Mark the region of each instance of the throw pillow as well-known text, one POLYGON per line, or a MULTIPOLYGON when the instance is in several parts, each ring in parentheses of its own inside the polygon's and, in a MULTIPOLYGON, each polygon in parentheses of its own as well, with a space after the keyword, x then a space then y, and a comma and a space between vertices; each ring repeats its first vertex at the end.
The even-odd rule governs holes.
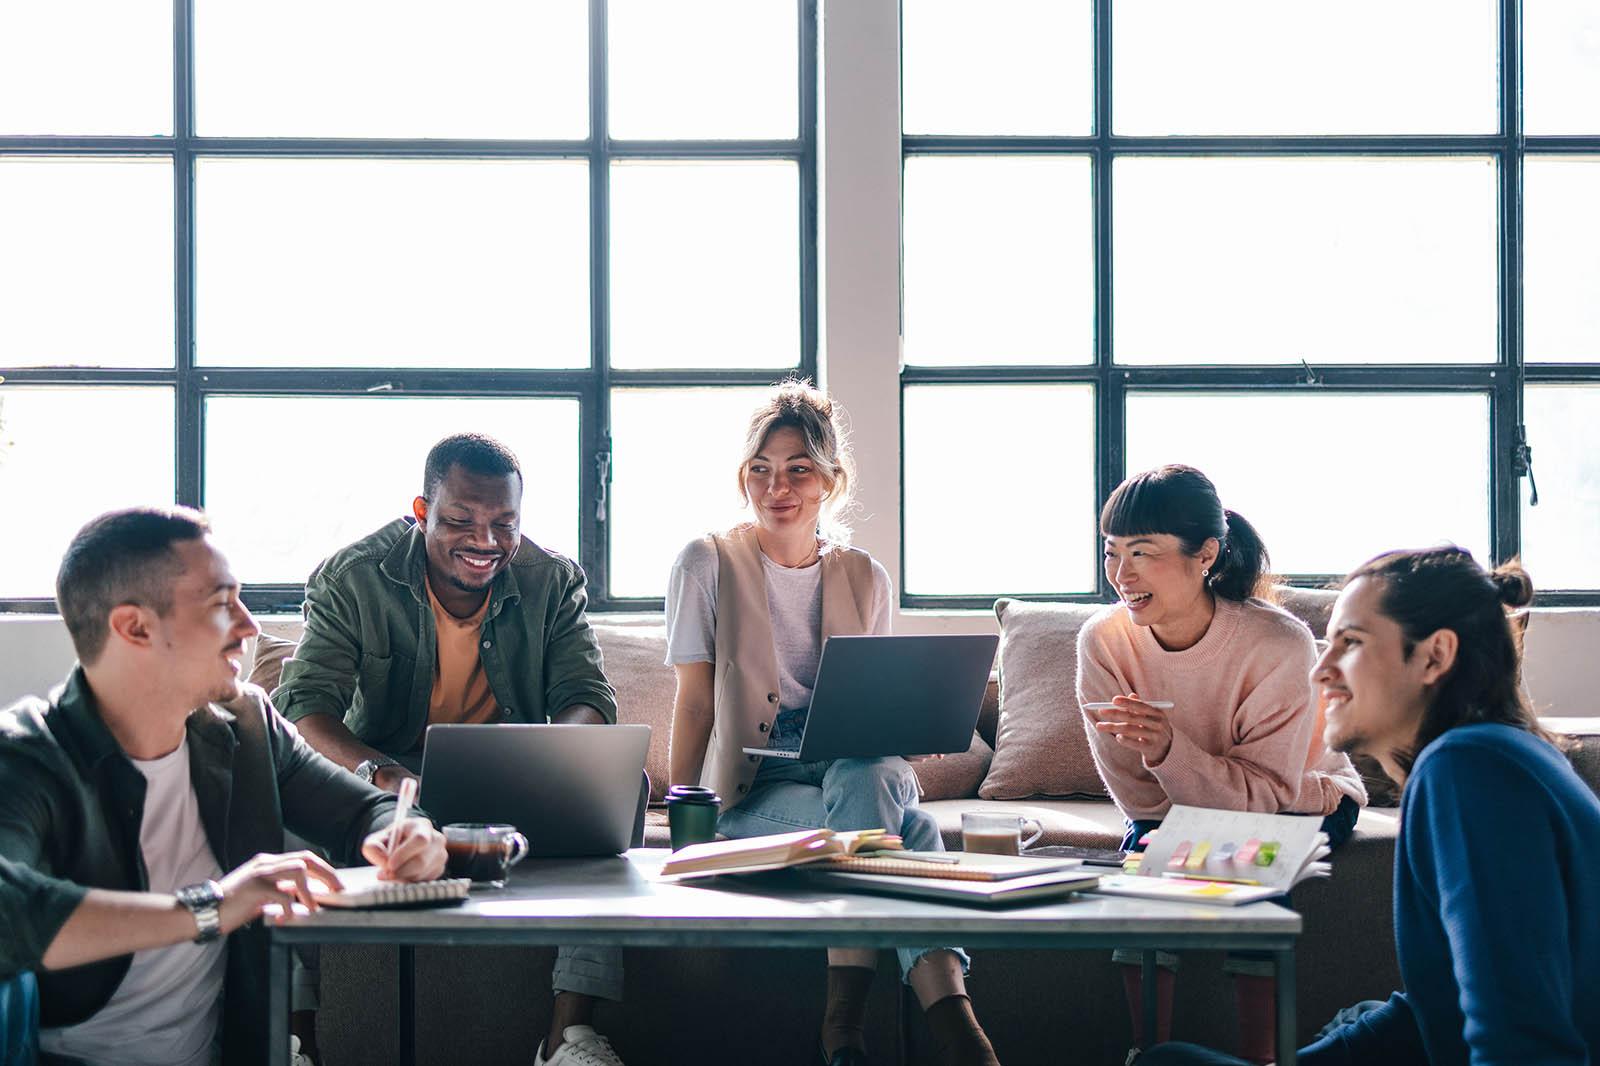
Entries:
POLYGON ((296 641, 288 640, 263 632, 257 635, 251 668, 246 680, 250 683, 260 686, 270 697, 279 684, 283 663, 292 657, 297 645, 296 641))
POLYGON ((978 794, 985 799, 1021 799, 1038 796, 1061 797, 1103 797, 1107 793, 1094 765, 1081 712, 1075 694, 1077 639, 1080 628, 1100 607, 1092 604, 1049 604, 1000 599, 995 608, 1001 627, 999 720, 993 759, 978 794))
POLYGON ((971 798, 975 796, 991 765, 994 750, 976 731, 966 753, 948 755, 941 759, 928 759, 912 764, 924 801, 971 798))
POLYGON ((669 747, 676 679, 674 669, 665 665, 666 649, 665 626, 660 624, 623 624, 590 622, 602 650, 604 672, 616 691, 619 723, 649 725, 652 731, 646 762, 646 771, 650 779, 650 799, 652 803, 662 802, 670 782, 669 747))

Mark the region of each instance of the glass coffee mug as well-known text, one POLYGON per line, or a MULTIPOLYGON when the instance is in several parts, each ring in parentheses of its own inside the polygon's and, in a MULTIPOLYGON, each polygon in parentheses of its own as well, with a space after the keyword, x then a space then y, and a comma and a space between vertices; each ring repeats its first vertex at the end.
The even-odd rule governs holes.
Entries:
POLYGON ((969 811, 962 813, 963 850, 970 853, 1017 855, 1025 848, 1036 842, 1043 834, 1042 824, 1035 819, 1006 813, 969 811), (1033 829, 1024 841, 1022 833, 1025 826, 1033 829))
POLYGON ((495 887, 503 887, 510 868, 527 856, 529 845, 526 837, 508 824, 455 823, 443 827, 447 855, 446 874, 450 877, 467 878, 474 882, 495 887))

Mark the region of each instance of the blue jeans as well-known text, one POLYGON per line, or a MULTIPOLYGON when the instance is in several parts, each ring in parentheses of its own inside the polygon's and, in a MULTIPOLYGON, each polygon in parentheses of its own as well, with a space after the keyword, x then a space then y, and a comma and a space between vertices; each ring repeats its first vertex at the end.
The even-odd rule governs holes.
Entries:
MULTIPOLYGON (((818 828, 841 830, 884 828, 901 836, 908 849, 924 851, 944 850, 935 818, 917 806, 917 781, 908 763, 900 757, 803 762, 765 758, 745 800, 720 815, 717 829, 727 837, 738 838, 818 828)), ((902 979, 922 956, 937 948, 897 948, 902 979)), ((964 973, 971 963, 960 948, 950 948, 960 959, 964 973)))
POLYGON ((24 972, 0 983, 0 1062, 13 1066, 32 1066, 36 1061, 38 1029, 38 997, 36 980, 31 972, 24 972))

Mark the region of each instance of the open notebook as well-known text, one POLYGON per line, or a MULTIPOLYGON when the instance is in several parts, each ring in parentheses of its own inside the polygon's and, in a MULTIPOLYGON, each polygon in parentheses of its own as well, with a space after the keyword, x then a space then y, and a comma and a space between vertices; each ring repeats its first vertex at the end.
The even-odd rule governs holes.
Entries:
POLYGON ((1104 878, 1097 891, 1107 894, 1229 905, 1283 897, 1296 883, 1329 874, 1327 836, 1319 830, 1321 819, 1313 816, 1264 814, 1173 805, 1142 855, 1130 855, 1125 874, 1104 878))
POLYGON ((377 867, 368 866, 339 870, 338 875, 344 887, 343 891, 332 892, 312 881, 316 900, 321 906, 346 908, 377 908, 447 906, 459 904, 467 898, 470 885, 469 879, 459 878, 410 883, 379 880, 377 867))

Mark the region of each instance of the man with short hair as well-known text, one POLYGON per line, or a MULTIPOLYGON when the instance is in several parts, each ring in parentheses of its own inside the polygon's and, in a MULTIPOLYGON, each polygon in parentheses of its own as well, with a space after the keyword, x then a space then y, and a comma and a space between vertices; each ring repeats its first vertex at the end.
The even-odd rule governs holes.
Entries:
MULTIPOLYGON (((1464 1066, 1472 1064, 1588 1064, 1600 1057, 1600 848, 1600 801, 1558 749, 1561 739, 1543 731, 1520 689, 1520 655, 1505 609, 1531 603, 1533 586, 1515 562, 1488 573, 1464 550, 1451 548, 1386 553, 1369 561, 1347 578, 1328 625, 1329 646, 1311 673, 1326 706, 1326 741, 1334 749, 1372 755, 1404 789, 1395 858, 1394 907, 1397 952, 1405 989, 1329 1032, 1298 1056, 1303 1066, 1464 1066)), ((1239 1061, 1198 1047, 1168 1044, 1140 1056, 1140 1066, 1230 1064, 1239 1061)))
POLYGON ((0 954, 0 981, 32 970, 38 978, 42 1051, 78 1062, 193 1066, 266 1060, 266 931, 254 921, 269 904, 316 906, 312 881, 337 889, 337 873, 310 852, 282 854, 285 825, 345 860, 361 855, 395 880, 431 880, 444 868, 443 838, 425 819, 407 819, 390 851, 387 828, 395 813, 395 799, 316 754, 274 710, 261 690, 237 681, 244 642, 259 632, 202 514, 182 508, 142 508, 103 514, 77 533, 59 569, 56 598, 80 662, 48 701, 28 697, 0 713, 0 954))
MULTIPOLYGON (((284 713, 321 753, 385 789, 395 790, 418 767, 427 725, 446 723, 610 723, 616 716, 615 694, 603 674, 600 649, 585 617, 585 577, 578 564, 520 535, 523 478, 517 459, 501 442, 470 432, 447 437, 433 447, 425 463, 422 494, 412 500, 412 516, 395 521, 322 561, 307 581, 303 636, 273 696, 284 713)), ((561 948, 552 978, 555 1000, 548 1034, 535 1056, 539 1066, 621 1065, 612 1048, 592 1027, 595 998, 621 1000, 622 968, 620 948, 561 948)))

